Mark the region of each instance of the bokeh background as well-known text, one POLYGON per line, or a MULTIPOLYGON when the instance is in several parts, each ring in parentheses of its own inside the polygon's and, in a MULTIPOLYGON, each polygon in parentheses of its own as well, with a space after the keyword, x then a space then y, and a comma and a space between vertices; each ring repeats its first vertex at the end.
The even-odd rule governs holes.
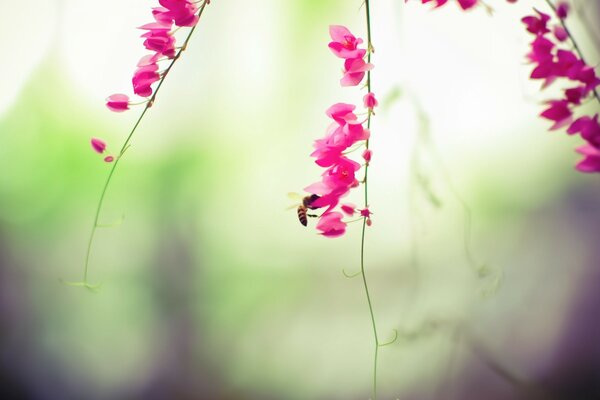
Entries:
MULTIPOLYGON (((0 18, 0 234, 0 391, 5 399, 364 399, 371 397, 372 332, 361 280, 343 276, 359 271, 359 225, 351 225, 345 237, 331 240, 318 236, 313 226, 301 227, 286 195, 318 180, 320 170, 309 157, 313 140, 323 135, 328 122, 323 110, 335 102, 360 102, 359 90, 339 87, 340 63, 328 50, 328 24, 342 24, 365 37, 364 11, 358 1, 214 0, 135 137, 108 192, 100 222, 124 221, 117 227, 99 230, 92 254, 89 279, 103 286, 98 293, 63 285, 60 280, 79 280, 96 202, 109 167, 89 147, 90 136, 104 138, 115 153, 142 109, 115 115, 104 108, 104 97, 116 92, 131 93, 130 80, 136 61, 145 53, 135 28, 149 21, 153 0, 42 0, 14 2, 3 0, 0 18)), ((383 104, 373 119, 370 194, 373 223, 366 240, 366 266, 382 342, 399 333, 397 341, 380 350, 379 391, 382 399, 600 399, 599 291, 600 279, 600 183, 597 177, 574 171, 576 140, 558 132, 547 132, 548 124, 536 117, 547 94, 527 78, 531 68, 523 62, 530 38, 519 21, 534 6, 547 11, 545 1, 488 1, 496 10, 492 17, 481 8, 465 14, 452 4, 435 11, 417 1, 373 0, 372 9, 374 55, 373 88, 383 104)), ((575 4, 585 23, 574 13, 569 22, 593 66, 599 61, 598 2, 581 0, 575 4)))

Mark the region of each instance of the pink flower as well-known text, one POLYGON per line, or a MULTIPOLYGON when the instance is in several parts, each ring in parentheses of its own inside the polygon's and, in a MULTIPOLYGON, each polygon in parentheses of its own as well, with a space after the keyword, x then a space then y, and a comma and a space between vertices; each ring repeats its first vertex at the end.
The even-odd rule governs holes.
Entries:
POLYGON ((370 92, 363 97, 363 99, 364 107, 373 110, 374 107, 378 106, 378 102, 375 97, 374 93, 370 92))
POLYGON ((566 132, 572 135, 573 134, 579 133, 582 138, 592 145, 596 147, 600 148, 600 124, 598 120, 600 114, 596 113, 593 117, 584 116, 579 118, 572 123, 566 132))
POLYGON ((349 188, 359 184, 355 177, 355 172, 360 169, 360 164, 343 156, 342 156, 338 162, 323 173, 323 183, 328 187, 332 189, 345 188, 349 188))
POLYGON ((352 59, 346 59, 344 66, 344 75, 340 82, 341 86, 357 86, 361 82, 365 75, 365 73, 373 68, 373 65, 365 62, 362 58, 356 58, 352 59))
POLYGON ((331 211, 339 204, 340 200, 348 194, 350 189, 345 187, 340 187, 332 190, 330 189, 326 189, 331 191, 327 194, 322 195, 319 199, 315 200, 312 204, 314 207, 319 208, 327 207, 325 213, 331 211))
POLYGON ((109 163, 110 163, 114 161, 114 157, 111 155, 104 157, 104 162, 109 163))
POLYGON ((588 144, 580 147, 575 150, 584 157, 585 158, 576 165, 576 169, 581 172, 588 173, 600 172, 600 151, 599 149, 588 144))
POLYGON ((175 49, 175 39, 173 35, 167 30, 151 30, 140 37, 146 38, 143 44, 149 50, 154 51, 163 55, 169 58, 173 58, 176 52, 175 49))
POLYGON ((524 17, 521 21, 527 25, 527 31, 534 34, 540 35, 549 32, 547 27, 547 23, 550 19, 550 16, 535 9, 534 9, 539 16, 528 16, 524 17))
POLYGON ((155 18, 168 19, 172 20, 176 26, 183 26, 190 27, 196 25, 198 21, 198 16, 194 14, 199 10, 190 0, 159 0, 159 3, 168 11, 157 11, 157 14, 162 14, 157 18, 155 14, 155 18))
POLYGON ((576 79, 581 82, 585 84, 586 92, 588 93, 594 90, 598 86, 600 85, 600 79, 596 75, 594 68, 591 67, 584 64, 577 74, 576 79))
POLYGON ((343 125, 349 122, 354 121, 358 118, 356 116, 353 112, 355 109, 357 107, 351 104, 341 103, 337 103, 329 107, 326 111, 326 115, 335 120, 338 124, 343 125))
POLYGON ((579 105, 580 104, 582 99, 585 97, 586 93, 585 87, 577 87, 573 88, 570 88, 565 90, 565 97, 568 102, 575 105, 579 105))
POLYGON ((143 97, 150 97, 152 94, 152 90, 151 85, 157 81, 160 80, 160 76, 157 71, 159 66, 156 64, 151 64, 138 68, 135 72, 132 81, 134 92, 136 94, 143 97))
POLYGON ((341 236, 345 233, 346 227, 346 223, 342 222, 343 215, 338 212, 329 212, 322 215, 318 223, 317 224, 316 228, 321 231, 323 236, 332 238, 341 236))
POLYGON ((100 154, 104 153, 106 149, 106 143, 102 140, 98 138, 92 138, 91 141, 91 145, 94 151, 95 151, 100 154))
POLYGON ((329 42, 329 47, 335 56, 345 59, 362 58, 366 55, 366 49, 359 49, 358 46, 363 42, 361 38, 356 38, 346 27, 337 25, 331 25, 329 28, 329 32, 333 42, 329 42))
POLYGON ((569 123, 572 115, 572 111, 570 110, 568 105, 568 101, 564 100, 554 100, 549 102, 550 106, 539 115, 545 118, 555 122, 553 126, 549 129, 553 130, 558 129, 564 126, 569 123))
POLYGON ((106 106, 112 111, 117 112, 121 112, 125 111, 129 109, 129 96, 122 94, 113 94, 107 98, 106 106))

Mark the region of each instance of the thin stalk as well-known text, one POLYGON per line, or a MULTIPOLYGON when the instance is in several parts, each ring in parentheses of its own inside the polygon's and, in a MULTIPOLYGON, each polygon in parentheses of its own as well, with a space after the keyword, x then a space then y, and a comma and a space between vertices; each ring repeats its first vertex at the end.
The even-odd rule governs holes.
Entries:
MULTIPOLYGON (((558 14, 556 6, 552 2, 551 0, 545 0, 553 12, 560 22, 563 28, 567 34, 575 50, 579 56, 582 62, 587 65, 582 51, 581 50, 574 37, 566 25, 564 19, 560 18, 558 14)), ((593 92, 596 99, 600 104, 600 95, 595 87, 593 92)))
MULTIPOLYGON (((373 400, 377 400, 377 378, 378 352, 380 347, 375 317, 372 302, 366 277, 364 260, 365 252, 365 238, 367 217, 363 217, 363 221, 361 235, 361 251, 360 255, 361 269, 361 274, 367 300, 373 332, 374 342, 373 378, 373 400)), ((370 63, 372 50, 372 42, 370 16, 370 7, 369 0, 365 0, 364 4, 366 12, 367 36, 367 62, 370 63)), ((364 207, 368 209, 368 162, 364 172, 364 207)), ((370 94, 371 91, 371 70, 367 71, 367 89, 370 94)), ((372 112, 369 108, 367 122, 367 128, 370 129, 372 112)), ((367 149, 369 149, 369 139, 365 144, 367 149)))
MULTIPOLYGON (((104 185, 97 205, 92 227, 88 242, 86 253, 84 268, 83 279, 81 282, 65 282, 66 284, 74 286, 82 286, 92 290, 97 289, 99 285, 93 285, 89 283, 88 278, 89 264, 92 248, 94 241, 96 230, 100 227, 99 220, 100 215, 106 194, 120 160, 128 148, 135 132, 149 109, 153 104, 161 87, 176 61, 179 59, 182 53, 186 48, 197 25, 191 28, 191 29, 182 45, 164 72, 153 94, 146 104, 143 110, 123 144, 110 170, 104 185)), ((201 17, 208 2, 205 0, 199 10, 198 17, 201 17)))

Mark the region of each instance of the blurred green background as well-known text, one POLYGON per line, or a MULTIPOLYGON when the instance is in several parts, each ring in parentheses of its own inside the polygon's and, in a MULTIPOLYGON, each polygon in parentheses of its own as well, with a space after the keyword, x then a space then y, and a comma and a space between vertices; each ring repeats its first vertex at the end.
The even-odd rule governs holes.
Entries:
MULTIPOLYGON (((359 89, 339 88, 341 62, 328 51, 328 24, 343 24, 364 38, 364 13, 359 1, 212 1, 183 57, 175 66, 122 161, 107 195, 101 223, 125 219, 119 227, 98 230, 90 267, 90 281, 103 284, 98 294, 60 284, 62 279, 79 281, 95 206, 109 168, 89 146, 90 137, 102 137, 116 153, 142 108, 118 115, 105 110, 104 97, 116 92, 130 93, 130 77, 144 50, 135 27, 148 22, 154 1, 37 0, 32 2, 3 2, 0 27, 2 58, 0 81, 0 386, 5 398, 58 399, 368 399, 371 393, 372 333, 362 282, 342 275, 359 270, 360 226, 352 224, 344 237, 332 240, 317 236, 313 220, 306 229, 299 224, 285 193, 298 191, 319 178, 320 170, 309 157, 313 140, 322 136, 328 123, 324 110, 335 102, 360 102, 359 89)), ((523 62, 529 39, 519 20, 534 6, 544 9, 544 1, 498 2, 494 17, 479 9, 465 14, 452 5, 433 12, 416 1, 372 0, 374 57, 373 89, 383 103, 373 120, 369 194, 374 223, 367 232, 366 263, 380 334, 384 342, 398 329, 399 340, 380 351, 379 376, 381 399, 483 399, 534 398, 532 387, 557 398, 588 398, 563 396, 560 371, 579 350, 560 351, 571 342, 597 348, 597 342, 571 338, 574 331, 600 334, 594 323, 598 301, 585 299, 598 288, 598 177, 575 172, 577 140, 558 132, 547 133, 548 124, 536 117, 547 94, 527 78, 531 68, 523 62), (472 264, 463 244, 470 229, 472 264), (589 318, 573 319, 582 306, 589 318)), ((575 17, 570 21, 593 65, 600 59, 583 25, 575 17)), ((576 4, 593 10, 593 1, 576 4)), ((359 192, 349 199, 360 204, 359 192)))

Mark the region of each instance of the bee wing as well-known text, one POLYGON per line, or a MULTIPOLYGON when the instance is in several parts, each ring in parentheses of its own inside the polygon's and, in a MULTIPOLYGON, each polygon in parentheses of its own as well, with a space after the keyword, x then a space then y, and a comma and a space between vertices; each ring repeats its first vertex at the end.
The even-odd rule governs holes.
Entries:
POLYGON ((298 208, 299 205, 298 204, 294 204, 292 205, 291 205, 287 207, 286 206, 286 210, 289 210, 298 208))
POLYGON ((288 192, 288 194, 287 194, 290 199, 298 201, 302 201, 304 197, 300 194, 295 192, 288 192))

